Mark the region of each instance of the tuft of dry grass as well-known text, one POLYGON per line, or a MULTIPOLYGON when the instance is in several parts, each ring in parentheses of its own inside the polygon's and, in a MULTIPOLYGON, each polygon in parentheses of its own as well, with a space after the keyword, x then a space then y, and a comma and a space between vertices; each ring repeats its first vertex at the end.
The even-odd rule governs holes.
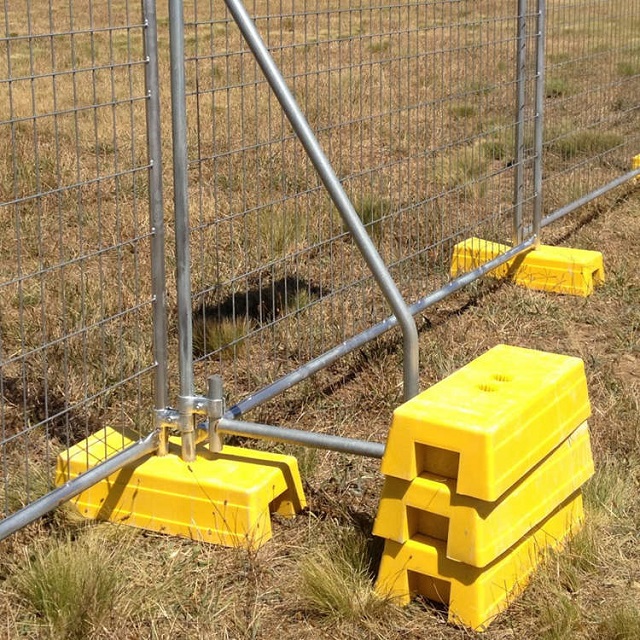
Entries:
POLYGON ((118 546, 110 547, 105 545, 103 540, 96 538, 84 538, 82 542, 69 539, 48 541, 38 544, 28 552, 24 549, 23 557, 16 560, 9 579, 9 586, 18 598, 23 610, 34 617, 37 626, 53 640, 82 640, 93 637, 98 634, 114 611, 124 604, 120 600, 126 584, 118 558, 118 546))
POLYGON ((374 591, 372 577, 372 548, 370 538, 359 530, 329 521, 313 533, 320 541, 304 552, 300 560, 298 589, 303 611, 312 616, 320 616, 343 622, 355 622, 367 620, 381 620, 393 613, 393 602, 374 591))
POLYGON ((250 333, 252 326, 252 321, 245 317, 239 317, 232 319, 203 318, 196 314, 194 321, 193 342, 195 355, 199 355, 220 352, 220 357, 226 360, 233 359, 242 353, 245 337, 250 333))

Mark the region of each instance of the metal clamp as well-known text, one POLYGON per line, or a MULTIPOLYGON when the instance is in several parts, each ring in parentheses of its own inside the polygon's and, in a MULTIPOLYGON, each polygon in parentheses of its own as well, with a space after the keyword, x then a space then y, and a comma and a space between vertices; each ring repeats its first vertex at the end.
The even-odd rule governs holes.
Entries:
POLYGON ((222 379, 218 374, 208 378, 208 396, 178 396, 178 410, 169 407, 154 411, 155 428, 159 431, 158 455, 163 456, 168 454, 168 439, 170 431, 178 429, 182 440, 182 459, 188 462, 194 461, 196 457, 195 446, 208 437, 209 441, 209 447, 212 452, 218 452, 222 449, 223 443, 218 431, 218 423, 224 414, 225 408, 222 379), (198 416, 206 418, 204 430, 196 420, 198 416))
POLYGON ((219 422, 223 415, 225 410, 224 400, 223 383, 220 375, 214 375, 208 378, 208 393, 207 402, 209 429, 209 450, 216 453, 221 451, 223 446, 223 442, 218 430, 219 422))
POLYGON ((197 416, 208 416, 207 411, 208 399, 201 396, 179 396, 178 401, 179 420, 182 445, 181 450, 181 457, 186 462, 193 462, 196 458, 196 448, 197 440, 195 418, 197 416))
POLYGON ((158 409, 154 411, 154 426, 158 433, 158 437, 157 456, 164 456, 168 454, 168 445, 169 431, 179 425, 179 413, 174 409, 168 407, 163 409, 158 409))

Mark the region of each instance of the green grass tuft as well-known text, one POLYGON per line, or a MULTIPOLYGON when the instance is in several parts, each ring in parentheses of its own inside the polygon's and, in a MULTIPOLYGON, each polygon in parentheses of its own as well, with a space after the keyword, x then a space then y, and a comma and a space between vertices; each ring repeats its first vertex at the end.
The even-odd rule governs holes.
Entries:
POLYGON ((16 567, 10 582, 25 607, 33 613, 47 631, 50 637, 59 640, 83 640, 91 636, 109 616, 125 583, 109 545, 105 545, 103 540, 97 538, 78 541, 67 540, 61 543, 37 547, 34 553, 25 556, 21 566, 16 567))
POLYGON ((618 74, 623 77, 632 77, 640 75, 640 64, 632 62, 625 61, 618 63, 617 68, 618 74))
POLYGON ((561 97, 569 95, 571 92, 571 86, 564 78, 556 77, 550 77, 546 79, 545 86, 545 97, 550 98, 561 97))
POLYGON ((608 611, 605 617, 598 626, 598 638, 601 640, 637 640, 640 636, 640 610, 636 604, 629 603, 619 605, 612 610, 608 611))
POLYGON ((300 570, 300 593, 306 610, 317 615, 334 619, 353 622, 365 619, 372 619, 382 617, 386 610, 391 610, 391 601, 374 592, 370 571, 371 558, 369 542, 362 532, 332 523, 323 534, 321 543, 303 558, 300 570))
POLYGON ((580 130, 558 138, 550 144, 552 150, 557 153, 565 160, 570 160, 580 155, 591 155, 602 154, 620 145, 624 142, 624 137, 617 133, 595 130, 580 130))
POLYGON ((452 115, 457 118, 467 118, 476 115, 476 109, 473 105, 465 103, 451 106, 449 110, 452 115))

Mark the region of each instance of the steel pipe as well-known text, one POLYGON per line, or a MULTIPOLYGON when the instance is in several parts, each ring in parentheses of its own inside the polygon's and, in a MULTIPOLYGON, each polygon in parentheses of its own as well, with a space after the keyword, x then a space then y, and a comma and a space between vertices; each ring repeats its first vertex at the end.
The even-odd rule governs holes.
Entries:
POLYGON ((518 13, 516 71, 516 112, 515 145, 514 205, 513 224, 512 236, 514 245, 521 243, 524 239, 522 214, 523 210, 524 190, 524 139, 526 95, 525 93, 526 67, 527 27, 527 16, 528 4, 527 0, 518 0, 518 13))
MULTIPOLYGON (((179 374, 180 397, 187 398, 194 395, 193 364, 193 337, 191 295, 191 264, 189 237, 188 173, 185 54, 184 37, 184 9, 183 0, 169 0, 169 11, 172 131, 173 133, 173 168, 176 258, 176 273, 179 374)), ((180 426, 182 433, 182 458, 186 461, 194 461, 196 455, 195 448, 194 419, 192 414, 181 412, 180 419, 180 426)))
MULTIPOLYGON (((147 97, 146 115, 147 140, 149 163, 149 218, 152 237, 151 244, 151 264, 153 311, 153 350, 155 365, 154 394, 155 410, 161 410, 168 406, 168 363, 165 240, 163 186, 162 142, 159 87, 156 8, 154 0, 143 0, 143 12, 145 23, 144 35, 145 65, 145 81, 147 97)), ((158 451, 159 455, 167 454, 167 440, 166 429, 160 432, 158 451)))
POLYGON ((300 445, 308 447, 328 450, 374 458, 382 458, 385 448, 385 444, 349 438, 270 425, 249 422, 222 418, 218 423, 218 432, 226 434, 300 445))
POLYGON ((540 236, 543 202, 543 161, 544 127, 545 89, 545 55, 546 33, 546 0, 538 0, 537 9, 536 44, 536 73, 535 96, 534 142, 535 152, 533 173, 534 187, 533 220, 532 231, 536 240, 536 245, 540 243, 540 236))
POLYGON ((56 508, 65 502, 98 483, 125 466, 147 455, 155 452, 158 446, 159 431, 155 430, 144 438, 110 458, 85 472, 1 521, 0 526, 0 540, 4 539, 56 508))

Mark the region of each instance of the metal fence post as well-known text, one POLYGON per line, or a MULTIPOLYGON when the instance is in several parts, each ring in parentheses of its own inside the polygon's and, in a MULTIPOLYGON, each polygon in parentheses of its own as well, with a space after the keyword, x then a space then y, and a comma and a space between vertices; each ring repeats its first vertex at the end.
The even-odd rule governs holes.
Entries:
POLYGON ((536 239, 536 246, 540 241, 543 200, 543 161, 545 82, 545 52, 546 30, 546 0, 538 0, 537 5, 536 36, 536 71, 535 104, 534 138, 535 142, 534 175, 534 191, 533 234, 536 239))
POLYGON ((182 432, 182 456, 185 461, 193 461, 195 457, 195 431, 193 414, 188 410, 189 404, 188 399, 194 395, 192 327, 190 250, 189 239, 188 176, 186 93, 184 33, 184 5, 182 0, 170 0, 169 8, 172 125, 173 137, 173 171, 176 249, 176 267, 179 355, 180 398, 185 399, 181 403, 180 427, 182 432))
POLYGON ((528 4, 527 0, 518 0, 517 51, 516 88, 516 116, 515 139, 515 155, 513 237, 514 246, 520 244, 524 238, 523 221, 522 217, 524 192, 524 136, 526 98, 525 93, 527 34, 527 16, 528 4))
MULTIPOLYGON (((151 255, 153 310, 153 332, 154 358, 156 367, 155 376, 154 402, 156 412, 165 409, 168 404, 168 371, 167 324, 165 258, 165 243, 161 132, 161 115, 159 85, 157 34, 157 20, 155 0, 143 0, 144 40, 146 65, 145 70, 145 79, 147 98, 146 120, 149 163, 149 200, 150 226, 152 235, 151 248, 151 255)), ((167 436, 165 427, 160 427, 158 453, 163 456, 167 451, 167 436)))

